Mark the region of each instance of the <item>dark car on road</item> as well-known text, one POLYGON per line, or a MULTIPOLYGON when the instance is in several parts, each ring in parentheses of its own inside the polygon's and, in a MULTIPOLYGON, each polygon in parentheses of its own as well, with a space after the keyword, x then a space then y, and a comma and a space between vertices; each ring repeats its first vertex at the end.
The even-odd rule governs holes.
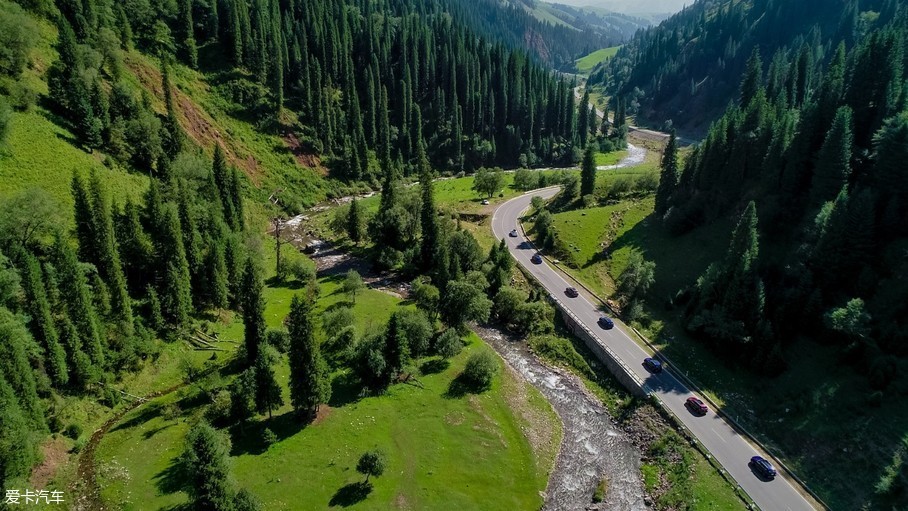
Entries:
POLYGON ((643 366, 652 373, 658 373, 662 372, 663 368, 661 362, 653 358, 644 358, 643 366))
POLYGON ((518 231, 517 229, 513 229, 513 230, 509 232, 509 236, 512 237, 518 237, 518 231))
POLYGON ((777 474, 776 470, 769 461, 760 456, 753 456, 750 460, 749 465, 757 474, 766 479, 774 479, 777 474))
POLYGON ((599 326, 606 330, 611 329, 615 326, 613 320, 605 316, 603 316, 598 319, 598 322, 599 326))
POLYGON ((696 397, 689 397, 685 402, 685 406, 694 413, 698 415, 705 415, 708 411, 708 407, 703 401, 696 397))
POLYGON ((531 258, 531 262, 534 264, 541 264, 542 262, 542 258, 540 254, 534 254, 531 258))
POLYGON ((566 287, 565 293, 568 297, 575 298, 580 295, 579 294, 576 288, 572 287, 568 287, 567 289, 566 287))

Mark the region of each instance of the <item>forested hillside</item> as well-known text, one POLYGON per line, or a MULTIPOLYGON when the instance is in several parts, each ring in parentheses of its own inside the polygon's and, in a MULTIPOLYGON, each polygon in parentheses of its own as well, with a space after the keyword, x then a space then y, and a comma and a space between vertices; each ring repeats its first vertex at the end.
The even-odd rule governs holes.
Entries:
POLYGON ((797 59, 797 72, 786 73, 787 78, 804 90, 816 89, 821 67, 828 62, 837 43, 841 41, 850 47, 870 30, 892 18, 898 3, 894 0, 879 0, 834 2, 835 6, 824 0, 785 1, 775 0, 700 0, 656 27, 637 34, 613 59, 591 74, 590 84, 603 86, 614 95, 634 95, 641 105, 640 117, 660 122, 671 118, 677 126, 701 130, 735 99, 738 80, 753 49, 758 49, 776 77, 782 72, 781 66, 797 59))
POLYGON ((537 0, 513 0, 506 2, 495 0, 446 0, 446 7, 477 33, 490 40, 498 40, 513 48, 522 48, 528 50, 542 62, 556 69, 570 71, 573 60, 592 51, 605 47, 616 46, 631 38, 638 29, 648 26, 647 21, 616 13, 600 13, 560 4, 550 4, 537 0))
MULTIPOLYGON (((908 68, 908 9, 901 2, 886 2, 883 14, 861 12, 862 28, 834 40, 835 46, 805 44, 800 52, 778 53, 767 66, 756 49, 748 60, 736 101, 710 128, 705 141, 695 148, 680 172, 670 167, 664 171, 655 209, 667 229, 679 235, 729 215, 739 219, 726 254, 706 271, 690 289, 678 294, 674 303, 684 310, 686 328, 729 360, 746 361, 753 371, 771 375, 799 362, 785 357, 785 349, 801 336, 833 348, 843 361, 865 376, 867 385, 877 398, 908 395, 908 276, 906 263, 908 199, 908 107, 905 79, 908 68)), ((877 491, 883 497, 902 498, 905 478, 892 476, 877 491)))

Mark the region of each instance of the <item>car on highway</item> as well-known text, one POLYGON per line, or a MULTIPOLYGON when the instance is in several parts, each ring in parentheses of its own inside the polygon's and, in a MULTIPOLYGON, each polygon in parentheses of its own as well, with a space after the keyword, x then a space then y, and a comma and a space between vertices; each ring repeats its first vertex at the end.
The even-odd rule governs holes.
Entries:
POLYGON ((611 329, 614 327, 614 323, 612 319, 605 316, 601 316, 598 320, 598 322, 599 326, 606 330, 611 329))
POLYGON ((514 229, 509 232, 509 236, 512 237, 518 237, 518 230, 516 229, 514 229))
POLYGON ((706 404, 700 399, 692 396, 688 398, 685 402, 685 406, 693 413, 699 415, 704 415, 708 412, 708 408, 706 404))
POLYGON ((538 254, 534 254, 531 258, 531 262, 534 264, 541 264, 543 260, 542 259, 541 255, 537 253, 538 254))
POLYGON ((576 288, 572 287, 567 287, 565 291, 566 295, 571 298, 575 298, 579 296, 579 293, 576 288))
POLYGON ((660 361, 653 358, 648 357, 643 360, 643 365, 649 372, 654 373, 658 373, 662 372, 663 368, 662 364, 660 361))
POLYGON ((761 456, 753 456, 750 460, 749 465, 757 474, 766 479, 774 479, 777 474, 777 472, 770 462, 761 456))

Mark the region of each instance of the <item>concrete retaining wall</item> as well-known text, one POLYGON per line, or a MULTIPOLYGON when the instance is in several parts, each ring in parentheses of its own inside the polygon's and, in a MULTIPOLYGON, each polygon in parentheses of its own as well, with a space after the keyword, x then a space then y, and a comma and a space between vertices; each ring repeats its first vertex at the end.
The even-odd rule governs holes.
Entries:
POLYGON ((643 383, 618 357, 577 319, 564 305, 561 301, 554 297, 550 296, 552 302, 561 314, 565 324, 576 336, 582 340, 591 351, 629 392, 638 397, 647 397, 647 392, 644 388, 643 383))

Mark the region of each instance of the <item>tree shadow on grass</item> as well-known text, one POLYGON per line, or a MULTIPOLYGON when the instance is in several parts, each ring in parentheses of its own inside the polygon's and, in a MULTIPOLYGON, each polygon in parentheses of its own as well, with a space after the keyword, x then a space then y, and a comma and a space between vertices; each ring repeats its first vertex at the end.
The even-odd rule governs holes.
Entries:
POLYGON ((171 494, 186 490, 187 488, 190 475, 182 459, 179 456, 171 460, 170 464, 163 470, 156 474, 153 478, 156 488, 163 494, 171 494))
POLYGON ((478 394, 488 390, 489 386, 477 386, 474 382, 470 381, 462 374, 452 380, 447 390, 443 395, 445 398, 452 399, 458 399, 463 397, 468 394, 478 394))
POLYGON ((268 279, 265 282, 268 287, 295 290, 303 289, 306 284, 294 278, 279 279, 275 276, 273 276, 268 279))
POLYGON ((160 402, 155 401, 145 405, 138 413, 128 420, 119 423, 110 430, 111 432, 128 429, 141 425, 161 415, 163 406, 160 402))
POLYGON ((350 404, 354 403, 360 399, 363 393, 363 385, 355 375, 351 372, 345 372, 333 378, 331 384, 332 390, 328 405, 334 408, 338 408, 350 404))
POLYGON ((337 490, 329 502, 329 507, 339 506, 344 507, 348 507, 356 504, 364 500, 371 493, 372 489, 371 483, 363 482, 354 482, 346 485, 337 490))
POLYGON ((229 429, 232 446, 231 456, 238 456, 244 454, 260 455, 268 449, 269 445, 264 439, 264 429, 272 430, 276 438, 275 442, 279 442, 292 436, 301 431, 310 424, 312 419, 300 415, 294 411, 290 411, 281 415, 272 418, 244 424, 237 424, 229 429))
POLYGON ((420 372, 423 376, 441 373, 450 367, 450 363, 447 359, 438 358, 425 361, 420 366, 420 372))

